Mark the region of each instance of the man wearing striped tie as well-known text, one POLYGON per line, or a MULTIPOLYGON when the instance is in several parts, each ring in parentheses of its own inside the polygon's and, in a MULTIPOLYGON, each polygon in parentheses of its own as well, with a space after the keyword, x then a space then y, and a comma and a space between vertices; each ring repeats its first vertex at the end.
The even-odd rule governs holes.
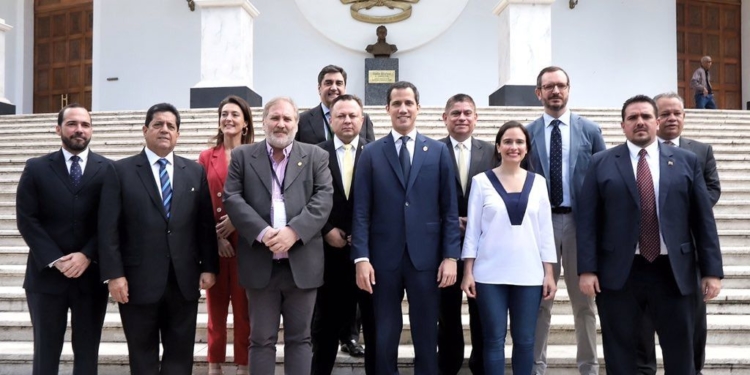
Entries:
POLYGON ((128 346, 131 374, 191 374, 192 370, 198 301, 201 289, 208 289, 213 285, 218 268, 218 254, 210 196, 205 172, 197 162, 174 155, 173 151, 179 135, 180 114, 172 104, 162 103, 151 106, 147 113, 143 131, 146 147, 137 155, 119 160, 108 169, 102 190, 98 230, 101 277, 108 285, 110 294, 119 304, 120 314, 128 346), (160 364, 159 358, 159 337, 164 348, 160 364))

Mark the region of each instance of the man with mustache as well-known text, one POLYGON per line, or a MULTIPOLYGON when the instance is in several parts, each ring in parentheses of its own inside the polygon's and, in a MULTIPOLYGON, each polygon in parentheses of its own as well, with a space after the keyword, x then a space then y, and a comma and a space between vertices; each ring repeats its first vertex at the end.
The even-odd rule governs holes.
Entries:
POLYGON ((29 249, 24 285, 33 328, 34 346, 32 375, 57 374, 66 330, 68 309, 71 315, 72 345, 74 352, 73 374, 96 374, 100 339, 107 303, 107 287, 100 282, 97 262, 97 214, 105 169, 112 162, 88 149, 93 129, 90 115, 86 109, 77 104, 71 104, 60 110, 55 131, 62 141, 61 150, 27 161, 18 185, 16 211, 18 229, 29 249))
POLYGON ((328 220, 332 205, 332 183, 327 153, 319 147, 294 141, 297 130, 298 109, 290 98, 280 97, 271 100, 263 107, 263 123, 265 141, 238 147, 233 150, 225 186, 224 201, 225 209, 241 238, 237 249, 240 284, 247 290, 251 330, 249 356, 251 374, 274 374, 276 364, 276 348, 280 318, 284 316, 285 374, 310 374, 312 357, 311 326, 317 290, 323 284, 324 254, 321 230, 328 220))
MULTIPOLYGON (((551 66, 541 70, 537 78, 536 94, 544 107, 544 115, 527 126, 531 139, 531 170, 544 176, 547 181, 552 207, 553 228, 558 257, 558 262, 553 264, 555 280, 559 279, 562 266, 573 313, 577 347, 577 364, 580 375, 596 375, 599 370, 596 345, 596 321, 593 299, 585 296, 575 286, 579 284, 576 269, 576 230, 580 192, 592 155, 606 148, 599 125, 568 110, 567 105, 570 89, 570 79, 561 67, 551 66)), ((538 315, 534 349, 534 375, 545 374, 547 366, 546 355, 553 299, 541 303, 538 315)))

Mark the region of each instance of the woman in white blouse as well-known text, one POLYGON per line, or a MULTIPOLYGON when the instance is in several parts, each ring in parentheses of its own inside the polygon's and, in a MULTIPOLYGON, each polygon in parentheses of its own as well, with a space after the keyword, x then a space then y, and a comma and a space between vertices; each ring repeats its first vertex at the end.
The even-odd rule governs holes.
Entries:
POLYGON ((521 162, 527 155, 530 137, 523 125, 515 121, 509 121, 500 128, 496 137, 496 154, 501 163, 499 167, 477 175, 473 179, 468 206, 468 219, 462 255, 466 265, 461 288, 469 298, 476 298, 484 337, 484 365, 486 374, 504 374, 505 364, 504 346, 509 312, 511 336, 513 341, 512 360, 513 374, 528 375, 532 372, 534 337, 538 310, 542 299, 553 299, 556 291, 556 285, 553 275, 552 264, 556 262, 550 205, 545 178, 522 169, 521 162))

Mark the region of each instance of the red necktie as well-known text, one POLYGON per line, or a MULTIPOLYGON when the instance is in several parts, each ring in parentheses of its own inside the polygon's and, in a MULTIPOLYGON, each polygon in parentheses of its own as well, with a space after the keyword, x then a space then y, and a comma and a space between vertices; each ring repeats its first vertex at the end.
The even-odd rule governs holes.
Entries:
POLYGON ((639 191, 641 214, 639 244, 640 254, 646 258, 649 262, 653 262, 660 253, 660 248, 659 225, 656 208, 656 201, 654 189, 654 184, 646 158, 647 154, 646 149, 642 149, 639 153, 639 159, 637 167, 637 187, 639 191))

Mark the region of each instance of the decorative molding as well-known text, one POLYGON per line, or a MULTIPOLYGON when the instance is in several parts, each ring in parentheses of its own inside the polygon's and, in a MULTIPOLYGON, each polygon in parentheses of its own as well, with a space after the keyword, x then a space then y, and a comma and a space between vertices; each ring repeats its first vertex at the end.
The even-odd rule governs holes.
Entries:
POLYGON ((408 19, 412 14, 412 4, 418 3, 421 0, 341 0, 342 4, 346 5, 351 4, 350 11, 352 18, 362 22, 377 24, 387 24, 399 22, 408 19), (393 15, 378 16, 361 13, 362 10, 368 10, 374 7, 387 7, 391 9, 399 9, 402 11, 393 15))
POLYGON ((260 13, 252 4, 249 0, 192 0, 198 7, 205 8, 232 7, 240 7, 246 11, 252 18, 256 18, 260 13))
POLYGON ((502 0, 497 4, 493 10, 493 14, 498 15, 504 11, 509 5, 514 4, 537 5, 549 5, 553 4, 556 0, 502 0))

